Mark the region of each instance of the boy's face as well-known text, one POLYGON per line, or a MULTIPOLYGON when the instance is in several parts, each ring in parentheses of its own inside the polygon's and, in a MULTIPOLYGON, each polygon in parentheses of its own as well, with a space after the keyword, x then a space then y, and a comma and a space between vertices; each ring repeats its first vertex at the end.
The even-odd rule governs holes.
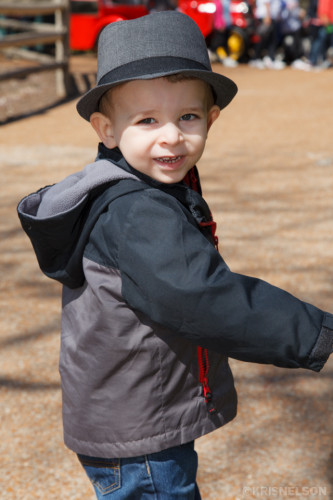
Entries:
POLYGON ((105 145, 110 148, 118 146, 128 163, 139 171, 156 180, 167 184, 180 182, 200 158, 204 150, 208 130, 218 116, 220 111, 218 107, 209 105, 211 98, 206 84, 200 80, 184 80, 177 82, 171 82, 164 78, 148 80, 137 80, 115 87, 108 95, 109 103, 107 117, 99 113, 94 113, 91 118, 91 122, 105 145))

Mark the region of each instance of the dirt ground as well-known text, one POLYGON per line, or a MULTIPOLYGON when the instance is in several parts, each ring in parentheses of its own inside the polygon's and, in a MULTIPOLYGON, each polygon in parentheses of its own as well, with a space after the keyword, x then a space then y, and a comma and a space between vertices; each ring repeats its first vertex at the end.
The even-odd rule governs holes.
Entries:
MULTIPOLYGON (((199 164, 205 196, 217 221, 222 254, 233 271, 260 277, 326 310, 333 311, 333 70, 305 73, 289 69, 277 72, 240 66, 223 71, 239 85, 239 94, 211 130, 206 151, 199 164)), ((58 370, 60 287, 40 274, 28 239, 20 228, 15 207, 23 196, 45 185, 53 183, 94 159, 96 144, 94 133, 75 111, 76 98, 54 106, 54 77, 49 73, 18 82, 8 82, 0 86, 0 171, 1 180, 0 217, 1 230, 0 251, 0 416, 0 498, 8 500, 94 500, 93 491, 74 455, 62 445, 61 400, 58 370), (23 114, 39 108, 39 113, 17 120, 19 109, 23 114)), ((203 500, 312 498, 329 500, 333 498, 333 402, 332 393, 333 357, 320 374, 231 361, 239 396, 239 416, 223 429, 197 440, 200 468, 198 478, 203 500)), ((73 79, 81 91, 93 80, 96 61, 90 57, 78 57, 71 60, 73 79)))

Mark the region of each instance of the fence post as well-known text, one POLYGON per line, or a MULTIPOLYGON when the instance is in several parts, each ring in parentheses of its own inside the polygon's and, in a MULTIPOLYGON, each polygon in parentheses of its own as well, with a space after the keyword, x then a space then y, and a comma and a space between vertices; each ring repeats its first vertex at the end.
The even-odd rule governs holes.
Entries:
POLYGON ((0 49, 15 49, 23 58, 34 59, 40 63, 40 65, 7 72, 8 73, 0 73, 0 81, 12 78, 22 77, 34 72, 53 70, 55 71, 56 84, 56 92, 59 97, 67 96, 70 91, 69 62, 69 19, 70 15, 69 0, 51 0, 47 1, 29 0, 23 1, 15 0, 15 5, 13 1, 4 0, 0 0, 0 27, 14 29, 16 34, 5 35, 0 38, 0 49), (39 54, 25 49, 27 47, 46 44, 54 43, 55 49, 54 57, 44 54, 39 54), (35 17, 49 14, 54 14, 54 25, 46 23, 28 22, 24 20, 24 16, 37 18, 35 17), (17 50, 16 47, 25 47, 17 50))
MULTIPOLYGON (((55 12, 55 28, 61 30, 65 27, 66 33, 62 39, 55 42, 55 58, 56 62, 64 62, 65 64, 64 69, 56 69, 56 91, 58 96, 66 96, 70 92, 69 73, 69 9, 64 10, 58 8, 55 12)), ((58 4, 61 0, 57 0, 58 4)))

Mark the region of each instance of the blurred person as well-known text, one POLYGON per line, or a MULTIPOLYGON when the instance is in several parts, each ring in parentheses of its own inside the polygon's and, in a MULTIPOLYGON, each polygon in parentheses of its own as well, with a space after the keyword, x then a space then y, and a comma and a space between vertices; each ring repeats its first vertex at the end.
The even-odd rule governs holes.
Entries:
POLYGON ((210 50, 216 55, 218 60, 224 65, 228 67, 235 67, 239 64, 235 59, 230 56, 230 52, 228 44, 228 40, 230 33, 230 28, 232 24, 230 10, 230 0, 213 0, 216 8, 214 16, 214 23, 213 32, 210 38, 209 45, 210 50))
POLYGON ((306 54, 308 60, 309 60, 309 56, 313 42, 317 36, 321 23, 317 13, 318 9, 318 0, 309 0, 309 2, 304 22, 305 31, 309 41, 309 45, 306 54))
POLYGON ((309 57, 310 63, 314 68, 326 68, 332 65, 332 54, 331 56, 333 45, 333 0, 318 0, 317 11, 317 17, 319 21, 319 24, 316 36, 313 40, 309 57))
POLYGON ((257 32, 259 39, 258 43, 254 46, 254 57, 249 63, 250 65, 259 69, 263 69, 266 68, 279 70, 285 68, 285 63, 282 61, 277 59, 276 56, 277 49, 281 40, 281 16, 283 5, 281 0, 256 0, 256 11, 255 15, 258 21, 257 32))
POLYGON ((284 61, 289 65, 296 69, 307 70, 308 68, 308 63, 303 59, 305 55, 303 45, 303 27, 302 23, 305 16, 305 11, 300 7, 299 0, 284 0, 281 15, 281 32, 283 39, 282 46, 283 44, 284 61))

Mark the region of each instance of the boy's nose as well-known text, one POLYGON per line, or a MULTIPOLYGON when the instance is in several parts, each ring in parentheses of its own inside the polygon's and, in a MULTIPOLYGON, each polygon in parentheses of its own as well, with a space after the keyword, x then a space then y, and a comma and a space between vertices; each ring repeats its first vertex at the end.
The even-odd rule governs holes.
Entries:
POLYGON ((184 140, 183 135, 181 131, 175 124, 171 123, 166 123, 160 130, 159 142, 162 144, 166 144, 175 145, 184 140))

